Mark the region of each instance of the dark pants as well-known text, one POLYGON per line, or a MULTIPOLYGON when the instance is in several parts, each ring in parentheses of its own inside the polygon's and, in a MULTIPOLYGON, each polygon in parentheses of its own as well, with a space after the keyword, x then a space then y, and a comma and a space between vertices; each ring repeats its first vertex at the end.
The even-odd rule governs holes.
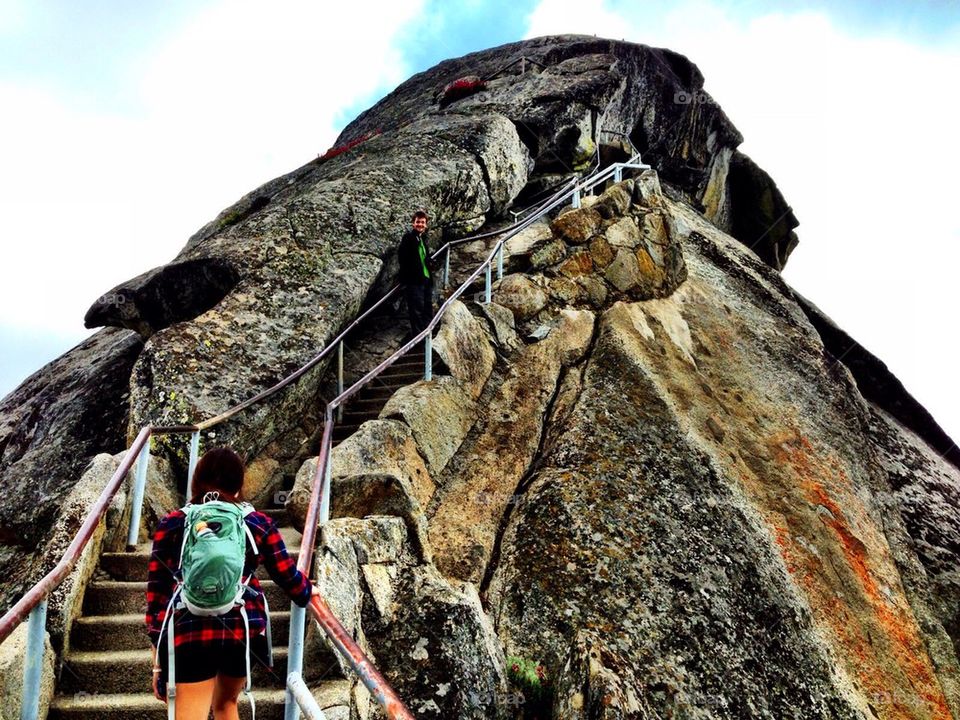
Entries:
POLYGON ((407 284, 404 289, 411 330, 411 336, 417 335, 428 326, 433 317, 432 298, 432 286, 429 282, 420 284, 407 284))

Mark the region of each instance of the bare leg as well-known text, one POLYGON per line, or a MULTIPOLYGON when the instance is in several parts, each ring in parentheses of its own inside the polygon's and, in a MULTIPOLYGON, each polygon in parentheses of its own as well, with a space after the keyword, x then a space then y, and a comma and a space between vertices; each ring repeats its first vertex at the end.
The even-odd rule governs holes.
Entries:
POLYGON ((176 720, 208 720, 214 689, 215 679, 212 678, 201 682, 189 683, 176 683, 176 720))
POLYGON ((238 698, 246 683, 246 678, 233 678, 222 674, 217 676, 213 694, 213 704, 214 720, 239 720, 238 707, 238 698))

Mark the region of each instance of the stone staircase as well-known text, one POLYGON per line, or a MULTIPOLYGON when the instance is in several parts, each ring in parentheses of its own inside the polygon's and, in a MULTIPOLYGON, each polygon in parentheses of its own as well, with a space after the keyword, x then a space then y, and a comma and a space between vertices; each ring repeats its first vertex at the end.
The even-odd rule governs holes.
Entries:
MULTIPOLYGON (((101 556, 99 572, 86 588, 81 616, 74 622, 70 637, 70 648, 65 656, 55 696, 48 716, 48 720, 149 720, 166 718, 166 706, 154 698, 151 691, 152 659, 144 622, 147 565, 152 544, 143 543, 130 552, 105 553, 101 556)), ((274 646, 274 666, 271 670, 253 658, 252 680, 258 719, 271 720, 283 717, 290 611, 290 601, 261 566, 257 572, 270 605, 274 646)), ((304 675, 330 720, 349 718, 351 681, 344 678, 334 657, 328 653, 317 666, 304 669, 304 675)), ((289 525, 284 509, 265 510, 276 520, 291 555, 298 556, 301 534, 289 525)), ((250 717, 248 704, 241 695, 240 718, 250 717)))
MULTIPOLYGON (((147 565, 152 543, 143 543, 130 552, 102 553, 98 571, 85 591, 81 616, 74 621, 48 720, 164 720, 167 706, 154 698, 151 689, 151 651, 144 624, 147 565)), ((257 572, 271 609, 275 666, 271 669, 253 659, 252 681, 258 719, 269 720, 283 717, 290 615, 288 598, 260 566, 257 572)), ((364 388, 346 404, 342 420, 334 426, 333 446, 355 432, 364 421, 376 419, 395 390, 423 379, 424 357, 422 344, 411 351, 364 388)), ((345 678, 332 651, 324 651, 302 674, 329 720, 349 720, 353 681, 345 678)), ((285 510, 281 507, 263 510, 277 521, 289 552, 298 557, 301 534, 291 526, 285 510)), ((241 695, 240 718, 250 718, 249 706, 241 695)), ((438 356, 434 355, 434 373, 442 373, 446 370, 438 356)), ((307 632, 321 632, 315 626, 307 632)))
MULTIPOLYGON (((342 420, 334 425, 333 440, 334 446, 354 433, 365 421, 377 419, 388 399, 400 388, 424 379, 424 350, 421 344, 412 349, 352 397, 345 406, 342 420)), ((433 361, 433 374, 441 374, 447 371, 438 356, 434 352, 433 361)))

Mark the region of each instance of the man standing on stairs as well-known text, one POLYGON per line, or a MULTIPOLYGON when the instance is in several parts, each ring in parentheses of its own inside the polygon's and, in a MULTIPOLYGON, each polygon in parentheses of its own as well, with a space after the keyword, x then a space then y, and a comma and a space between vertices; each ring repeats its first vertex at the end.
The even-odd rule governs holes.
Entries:
POLYGON ((404 288, 404 295, 408 310, 412 337, 418 334, 428 326, 433 315, 431 262, 429 248, 425 237, 428 221, 427 212, 419 210, 412 215, 412 228, 402 236, 398 249, 399 279, 404 288))

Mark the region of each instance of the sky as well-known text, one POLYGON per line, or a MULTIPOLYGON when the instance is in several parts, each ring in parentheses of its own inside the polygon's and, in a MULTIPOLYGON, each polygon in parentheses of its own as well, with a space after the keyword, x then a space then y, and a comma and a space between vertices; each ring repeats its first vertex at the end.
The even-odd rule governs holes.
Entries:
POLYGON ((689 0, 668 3, 636 0, 399 0, 355 4, 292 0, 90 0, 0 0, 0 396, 88 335, 82 316, 96 298, 121 282, 172 259, 196 230, 254 187, 327 151, 344 125, 406 78, 446 58, 545 33, 578 32, 668 47, 689 57, 705 75, 705 87, 742 133, 744 151, 774 178, 800 221, 800 243, 783 276, 889 367, 954 438, 960 438, 960 394, 955 376, 957 337, 953 312, 960 306, 960 216, 954 211, 960 150, 955 133, 960 102, 960 2, 873 2, 689 0))

